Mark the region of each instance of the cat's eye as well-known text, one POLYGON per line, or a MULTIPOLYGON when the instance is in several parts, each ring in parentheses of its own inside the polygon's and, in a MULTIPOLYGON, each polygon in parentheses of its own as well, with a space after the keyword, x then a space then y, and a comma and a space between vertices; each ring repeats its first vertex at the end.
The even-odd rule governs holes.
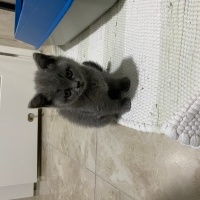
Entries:
POLYGON ((66 89, 65 91, 64 89, 65 98, 67 98, 71 96, 71 90, 70 89, 66 89))
POLYGON ((71 70, 67 69, 69 70, 66 70, 65 76, 68 78, 72 78, 73 74, 71 70))

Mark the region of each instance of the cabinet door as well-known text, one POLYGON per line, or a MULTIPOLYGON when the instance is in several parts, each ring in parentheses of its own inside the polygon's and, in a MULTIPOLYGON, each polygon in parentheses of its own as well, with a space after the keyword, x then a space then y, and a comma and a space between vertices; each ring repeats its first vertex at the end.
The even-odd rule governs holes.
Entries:
MULTIPOLYGON (((34 193, 30 189, 37 180, 37 117, 31 122, 28 121, 28 114, 32 113, 37 116, 37 110, 28 109, 28 103, 34 94, 34 85, 33 78, 36 67, 32 58, 25 58, 2 56, 0 54, 0 199, 6 199, 6 191, 8 191, 12 197, 12 188, 14 188, 13 195, 14 195, 16 188, 24 185, 26 189, 29 184, 29 192, 25 191, 26 195, 24 196, 31 196, 27 193, 34 193), (11 189, 8 189, 9 185, 11 189)), ((20 195, 13 198, 24 197, 22 192, 15 192, 20 195)))

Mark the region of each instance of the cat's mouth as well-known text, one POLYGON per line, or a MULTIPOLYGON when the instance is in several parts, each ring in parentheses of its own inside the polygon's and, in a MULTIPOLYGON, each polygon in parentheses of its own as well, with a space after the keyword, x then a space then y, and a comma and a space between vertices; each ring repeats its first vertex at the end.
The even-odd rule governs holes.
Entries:
POLYGON ((85 83, 83 81, 81 84, 80 82, 80 87, 83 88, 84 88, 85 83))
POLYGON ((85 90, 87 86, 86 81, 82 81, 80 84, 80 88, 82 89, 83 92, 85 90))
POLYGON ((84 81, 80 82, 80 84, 78 90, 78 94, 79 96, 82 95, 82 94, 85 90, 87 86, 86 82, 84 81))

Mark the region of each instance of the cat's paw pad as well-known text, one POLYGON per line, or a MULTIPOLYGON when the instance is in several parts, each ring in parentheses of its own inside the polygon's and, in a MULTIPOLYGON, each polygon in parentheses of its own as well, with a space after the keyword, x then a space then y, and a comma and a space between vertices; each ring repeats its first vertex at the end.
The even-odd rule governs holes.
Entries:
POLYGON ((131 99, 126 97, 127 98, 123 98, 122 101, 123 110, 126 112, 130 110, 131 108, 131 99))
POLYGON ((121 79, 121 89, 126 92, 129 91, 131 83, 130 79, 127 77, 125 77, 121 79))

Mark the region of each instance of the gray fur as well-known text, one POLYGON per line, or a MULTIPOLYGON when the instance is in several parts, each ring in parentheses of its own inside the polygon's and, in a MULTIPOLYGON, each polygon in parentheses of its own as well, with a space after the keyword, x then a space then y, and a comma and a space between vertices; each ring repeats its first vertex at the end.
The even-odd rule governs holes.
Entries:
POLYGON ((106 125, 113 119, 122 114, 130 110, 131 106, 131 102, 129 98, 122 98, 121 94, 129 90, 130 84, 130 80, 126 77, 119 79, 114 78, 108 73, 103 71, 99 65, 89 61, 82 64, 80 64, 71 59, 63 57, 48 56, 40 53, 34 53, 33 57, 38 67, 38 69, 35 75, 35 84, 36 94, 30 102, 28 108, 51 107, 57 108, 58 112, 64 117, 75 123, 86 126, 99 127, 106 125))

